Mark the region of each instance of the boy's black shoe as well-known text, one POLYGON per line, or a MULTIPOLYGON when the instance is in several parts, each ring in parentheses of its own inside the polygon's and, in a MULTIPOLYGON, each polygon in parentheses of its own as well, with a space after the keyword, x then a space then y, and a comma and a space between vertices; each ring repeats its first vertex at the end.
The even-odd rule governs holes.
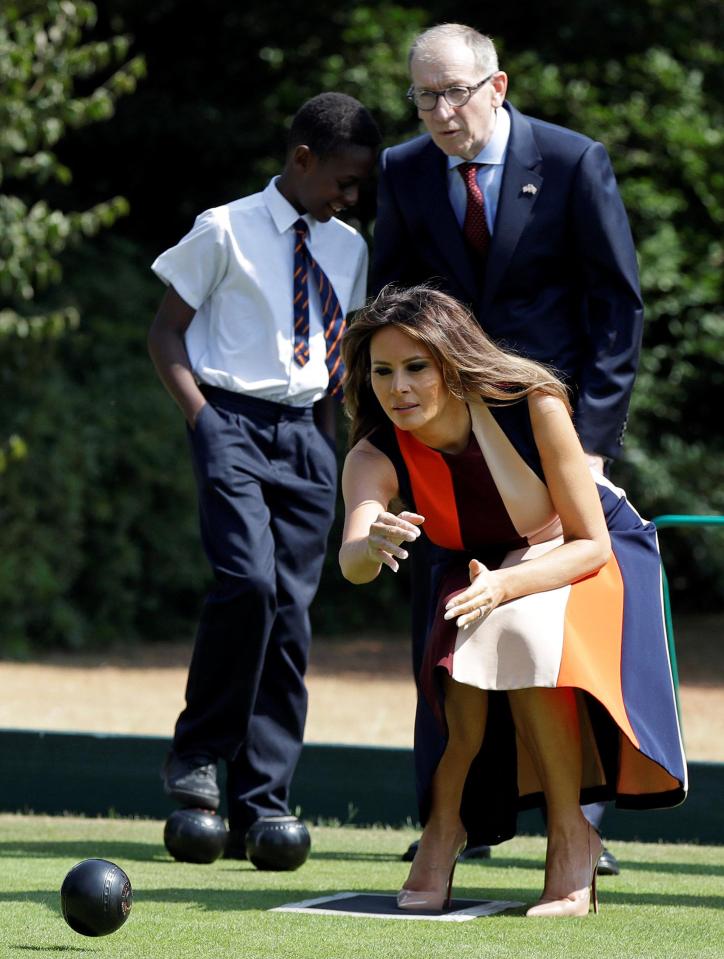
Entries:
POLYGON ((215 811, 220 804, 220 793, 217 782, 217 769, 215 761, 207 755, 198 755, 178 756, 172 749, 166 758, 161 774, 166 794, 185 806, 194 806, 215 811))

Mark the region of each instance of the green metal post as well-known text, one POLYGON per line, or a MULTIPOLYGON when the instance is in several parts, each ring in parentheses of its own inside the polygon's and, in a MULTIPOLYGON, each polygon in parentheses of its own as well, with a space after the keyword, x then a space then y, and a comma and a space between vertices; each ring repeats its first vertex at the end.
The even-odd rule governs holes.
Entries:
MULTIPOLYGON (((679 685, 678 666, 675 646, 673 622, 668 582, 665 570, 662 563, 662 586, 666 632, 678 712, 681 718, 681 710, 679 696, 679 685)), ((668 527, 683 526, 719 526, 724 525, 724 516, 706 516, 683 514, 665 514, 652 519, 658 530, 668 527)))

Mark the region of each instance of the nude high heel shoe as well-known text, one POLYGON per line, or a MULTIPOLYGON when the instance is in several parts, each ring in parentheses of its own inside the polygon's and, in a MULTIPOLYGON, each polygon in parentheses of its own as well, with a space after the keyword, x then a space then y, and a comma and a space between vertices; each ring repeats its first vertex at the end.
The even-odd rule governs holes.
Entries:
POLYGON ((588 846, 590 873, 591 879, 589 884, 584 888, 573 892, 569 895, 561 899, 542 899, 525 913, 527 917, 577 917, 589 915, 591 901, 593 905, 594 914, 598 914, 599 908, 596 883, 597 879, 597 868, 603 847, 598 835, 589 824, 588 829, 588 846), (592 831, 596 836, 599 847, 594 859, 591 841, 592 831))
POLYGON ((397 905, 399 909, 412 911, 416 910, 433 911, 441 911, 449 907, 451 900, 453 877, 458 858, 465 847, 467 841, 463 839, 455 851, 451 867, 447 876, 447 885, 437 890, 414 890, 403 888, 397 895, 397 905))

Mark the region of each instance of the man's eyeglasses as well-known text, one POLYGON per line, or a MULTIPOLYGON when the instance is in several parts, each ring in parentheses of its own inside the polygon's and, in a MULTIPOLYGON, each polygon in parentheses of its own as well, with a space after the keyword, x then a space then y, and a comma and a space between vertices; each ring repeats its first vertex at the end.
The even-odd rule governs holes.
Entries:
POLYGON ((439 92, 426 90, 416 90, 414 86, 410 87, 406 96, 420 111, 429 112, 435 109, 439 97, 443 97, 451 107, 462 107, 468 102, 475 92, 491 79, 495 72, 494 71, 474 86, 456 85, 439 92))

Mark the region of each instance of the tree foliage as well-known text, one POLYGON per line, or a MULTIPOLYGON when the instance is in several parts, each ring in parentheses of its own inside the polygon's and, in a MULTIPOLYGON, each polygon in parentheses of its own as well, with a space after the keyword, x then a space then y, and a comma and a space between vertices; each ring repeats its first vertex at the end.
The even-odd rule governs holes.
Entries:
POLYGON ((136 248, 115 238, 103 236, 67 254, 64 265, 75 290, 54 289, 55 300, 69 297, 84 320, 74 335, 42 340, 7 339, 4 354, 4 375, 0 382, 0 403, 7 428, 28 438, 27 456, 0 477, 0 524, 4 543, 0 555, 0 650, 19 653, 33 647, 101 645, 146 636, 173 635, 194 618, 198 595, 206 580, 205 565, 197 541, 192 475, 185 467, 185 439, 180 418, 158 384, 145 348, 145 325, 157 302, 157 284, 136 248))
POLYGON ((62 307, 49 314, 33 310, 37 294, 62 278, 60 255, 73 242, 109 227, 128 210, 127 202, 119 195, 81 211, 68 212, 52 207, 42 193, 49 182, 69 184, 72 170, 59 160, 55 147, 67 130, 111 118, 117 98, 133 91, 144 70, 142 57, 135 57, 116 69, 110 70, 127 56, 130 40, 124 35, 101 41, 83 42, 84 31, 95 25, 95 4, 81 0, 51 0, 47 3, 30 0, 8 0, 0 10, 0 189, 0 295, 4 304, 0 314, 0 336, 32 337, 56 333, 78 322, 77 312, 71 307, 62 307), (102 71, 105 80, 82 95, 75 88, 102 71))

